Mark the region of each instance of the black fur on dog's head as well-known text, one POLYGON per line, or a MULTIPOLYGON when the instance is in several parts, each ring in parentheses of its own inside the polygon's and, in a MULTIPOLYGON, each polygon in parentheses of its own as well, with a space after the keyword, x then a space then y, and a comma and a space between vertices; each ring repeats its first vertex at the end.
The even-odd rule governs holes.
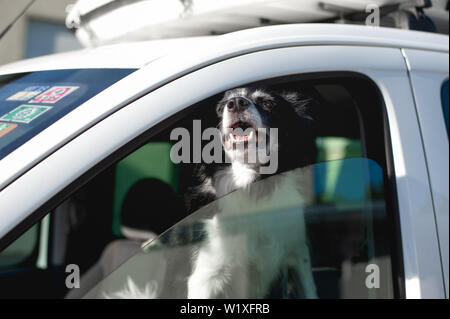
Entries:
POLYGON ((236 158, 236 143, 245 143, 246 148, 250 139, 261 140, 261 136, 245 134, 234 134, 236 128, 240 128, 244 131, 248 129, 256 131, 260 128, 265 128, 268 134, 270 128, 276 128, 278 132, 278 137, 277 141, 270 140, 270 136, 266 136, 266 144, 270 152, 278 151, 278 172, 304 166, 313 163, 316 157, 315 139, 313 128, 313 120, 308 113, 313 104, 313 100, 299 93, 279 93, 262 88, 250 87, 232 89, 226 92, 216 108, 220 122, 219 127, 221 131, 225 152, 232 158, 236 158))
MULTIPOLYGON (((300 93, 282 93, 258 87, 245 87, 227 91, 217 105, 216 110, 218 119, 211 121, 210 125, 216 125, 218 120, 218 127, 221 133, 223 145, 223 152, 233 159, 232 151, 227 150, 227 142, 232 132, 233 127, 252 128, 256 130, 260 128, 278 128, 278 137, 276 143, 268 137, 265 144, 270 146, 269 152, 273 152, 272 146, 277 154, 278 164, 275 174, 291 170, 314 163, 316 158, 315 136, 313 128, 313 120, 309 114, 314 105, 314 100, 300 93)), ((186 206, 188 211, 193 211, 215 200, 218 195, 214 189, 214 177, 217 172, 228 169, 230 164, 212 162, 208 164, 203 163, 196 165, 192 174, 195 180, 186 195, 186 206)), ((272 174, 257 174, 255 180, 269 176, 272 174)), ((252 168, 258 171, 258 167, 253 166, 252 168)), ((266 166, 268 163, 259 166, 266 166)))

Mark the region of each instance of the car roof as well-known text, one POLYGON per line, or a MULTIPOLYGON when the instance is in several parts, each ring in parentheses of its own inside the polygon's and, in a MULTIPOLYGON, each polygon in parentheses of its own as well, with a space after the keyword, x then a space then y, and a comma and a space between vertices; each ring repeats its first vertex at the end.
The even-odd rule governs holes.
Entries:
POLYGON ((424 32, 394 29, 390 28, 332 24, 289 24, 287 25, 269 26, 244 30, 218 36, 212 36, 158 40, 122 43, 45 56, 21 61, 0 66, 0 74, 4 74, 45 70, 84 68, 140 68, 163 56, 169 55, 183 51, 193 52, 200 50, 235 47, 239 44, 240 48, 252 48, 277 44, 287 45, 354 45, 405 48, 449 52, 448 36, 424 32))
MULTIPOLYGON (((251 29, 214 37, 179 39, 134 43, 126 43, 37 58, 14 63, 0 67, 0 74, 7 74, 45 70, 85 68, 135 68, 139 69, 87 101, 22 145, 0 161, 0 191, 32 167, 74 138, 132 101, 178 78, 214 63, 245 54, 264 50, 288 47, 315 45, 348 45, 382 47, 421 49, 448 53, 449 47, 448 36, 432 34, 422 32, 348 25, 323 24, 292 25, 274 26, 251 29)), ((164 115, 165 110, 161 109, 157 111, 164 115)))

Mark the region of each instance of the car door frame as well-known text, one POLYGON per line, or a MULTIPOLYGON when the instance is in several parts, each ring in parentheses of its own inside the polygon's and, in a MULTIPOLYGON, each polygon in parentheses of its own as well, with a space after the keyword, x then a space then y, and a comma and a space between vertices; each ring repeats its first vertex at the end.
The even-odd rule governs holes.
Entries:
POLYGON ((230 88, 261 80, 305 73, 334 72, 355 72, 371 79, 378 88, 384 100, 391 138, 393 169, 397 193, 401 231, 399 235, 402 245, 405 297, 410 298, 441 298, 445 296, 443 289, 438 244, 425 159, 420 141, 420 132, 404 58, 399 48, 347 45, 312 45, 263 50, 222 60, 180 77, 170 82, 115 112, 58 149, 3 189, 0 195, 0 206, 15 214, 4 214, 4 223, 0 228, 1 243, 10 240, 64 199, 77 187, 91 178, 107 164, 124 156, 124 152, 131 152, 139 143, 139 139, 145 140, 150 132, 158 131, 166 119, 196 103, 230 88), (27 199, 19 207, 15 204, 22 198, 23 194, 27 194, 27 199), (53 176, 43 180, 41 176, 53 176), (54 174, 57 166, 59 174, 54 174), (425 236, 428 241, 422 242, 425 236))
POLYGON ((421 130, 421 134, 427 166, 435 216, 436 227, 439 241, 445 294, 449 298, 449 164, 449 146, 448 135, 443 114, 441 92, 444 82, 449 79, 449 53, 410 49, 404 49, 403 53, 406 59, 417 111, 418 118, 421 130))

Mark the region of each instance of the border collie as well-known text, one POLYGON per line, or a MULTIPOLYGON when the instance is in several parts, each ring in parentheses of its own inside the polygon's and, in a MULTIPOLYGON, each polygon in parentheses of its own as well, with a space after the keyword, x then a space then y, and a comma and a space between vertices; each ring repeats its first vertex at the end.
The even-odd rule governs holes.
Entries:
POLYGON ((188 206, 191 211, 236 190, 233 200, 221 201, 226 207, 219 207, 216 215, 205 222, 205 239, 194 258, 192 272, 188 280, 188 298, 263 298, 269 296, 271 288, 287 269, 293 272, 300 284, 303 298, 317 298, 312 272, 303 213, 300 207, 291 229, 278 229, 278 234, 266 233, 258 228, 264 225, 231 225, 225 221, 228 215, 238 215, 244 204, 249 211, 258 211, 258 207, 265 208, 270 207, 270 199, 275 198, 295 204, 295 199, 301 198, 299 178, 289 173, 289 171, 314 163, 316 152, 311 118, 308 114, 312 100, 298 93, 278 93, 261 88, 246 87, 229 90, 216 107, 224 152, 229 160, 229 164, 202 164, 198 169, 199 185, 192 188, 188 206), (277 155, 276 170, 268 175, 260 172, 272 164, 257 157, 250 161, 250 153, 261 149, 277 155), (271 176, 274 183, 254 183, 271 176), (245 234, 245 239, 231 235, 236 233, 245 234), (271 133, 276 128, 276 137, 271 133))

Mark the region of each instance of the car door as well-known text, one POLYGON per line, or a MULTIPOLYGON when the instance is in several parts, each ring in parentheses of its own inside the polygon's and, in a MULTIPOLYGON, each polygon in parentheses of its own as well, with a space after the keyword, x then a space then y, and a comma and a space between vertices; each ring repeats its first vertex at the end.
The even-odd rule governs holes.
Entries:
POLYGON ((409 70, 417 111, 426 158, 433 201, 433 205, 439 242, 446 296, 448 297, 449 281, 448 277, 449 273, 448 255, 449 249, 449 196, 448 165, 449 161, 448 140, 448 82, 449 72, 448 53, 405 49, 404 53, 409 64, 409 70))
MULTIPOLYGON (((396 296, 412 298, 435 298, 444 296, 438 245, 425 159, 420 141, 420 132, 405 61, 399 49, 383 47, 324 45, 282 48, 250 53, 223 60, 187 74, 160 87, 109 116, 55 151, 5 188, 0 195, 0 206, 9 211, 14 210, 21 219, 5 215, 9 224, 8 239, 15 237, 26 224, 43 216, 83 183, 138 147, 143 139, 167 126, 166 120, 175 116, 188 107, 231 88, 255 82, 289 76, 331 75, 335 72, 352 75, 357 74, 369 80, 380 94, 383 112, 387 125, 377 129, 384 130, 387 145, 385 149, 390 193, 398 208, 394 217, 400 226, 395 232, 399 257, 395 279, 398 283, 396 296), (27 192, 27 199, 17 208, 14 199, 27 192), (43 180, 42 176, 53 176, 43 180), (58 174, 53 170, 58 166, 58 174)), ((162 60, 158 63, 171 62, 162 60)))

